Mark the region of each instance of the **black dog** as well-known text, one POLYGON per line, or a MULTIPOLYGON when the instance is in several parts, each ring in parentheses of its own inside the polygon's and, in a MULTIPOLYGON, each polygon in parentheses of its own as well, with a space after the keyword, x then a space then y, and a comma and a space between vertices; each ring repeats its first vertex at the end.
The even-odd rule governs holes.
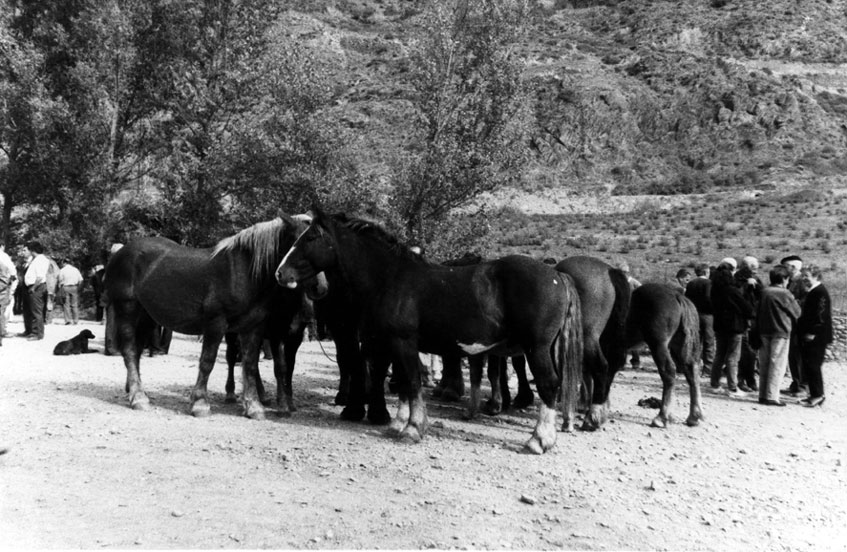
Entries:
POLYGON ((96 349, 88 349, 88 340, 96 338, 90 330, 85 329, 76 336, 69 340, 59 342, 55 347, 53 353, 55 355, 71 355, 96 352, 96 349))

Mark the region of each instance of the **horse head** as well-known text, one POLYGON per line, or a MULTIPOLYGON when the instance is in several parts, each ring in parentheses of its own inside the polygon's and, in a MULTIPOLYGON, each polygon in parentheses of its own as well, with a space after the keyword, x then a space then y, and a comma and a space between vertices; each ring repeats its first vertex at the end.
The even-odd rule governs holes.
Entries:
POLYGON ((336 246, 331 229, 331 220, 319 208, 314 208, 315 216, 300 234, 282 260, 276 270, 275 274, 278 284, 295 290, 299 285, 306 285, 313 279, 322 279, 326 287, 326 281, 323 275, 323 271, 337 264, 336 246))

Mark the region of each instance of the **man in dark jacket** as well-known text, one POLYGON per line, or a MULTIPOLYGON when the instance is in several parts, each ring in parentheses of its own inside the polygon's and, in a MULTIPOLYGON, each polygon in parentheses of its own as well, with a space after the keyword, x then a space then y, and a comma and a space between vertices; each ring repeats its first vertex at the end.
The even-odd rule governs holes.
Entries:
MULTIPOLYGON (((741 290, 744 297, 750 304, 755 312, 757 312, 763 288, 762 282, 758 275, 759 262, 754 256, 745 256, 741 261, 740 266, 734 276, 736 284, 741 290)), ((741 351, 738 368, 739 387, 742 391, 749 392, 758 390, 756 374, 758 369, 758 355, 754 348, 749 344, 749 327, 742 335, 741 351)))
POLYGON ((730 393, 735 394, 739 393, 737 382, 738 361, 740 356, 742 337, 754 315, 753 309, 749 302, 744 298, 741 291, 735 284, 731 265, 722 262, 717 269, 712 285, 711 297, 714 314, 714 327, 716 338, 716 355, 710 378, 712 391, 720 389, 723 368, 726 367, 727 377, 727 388, 730 393))
POLYGON ((710 375, 715 355, 715 336, 713 324, 713 312, 711 300, 711 289, 710 270, 708 264, 700 263, 695 268, 695 277, 687 283, 685 294, 694 304, 698 312, 699 320, 702 355, 702 372, 704 376, 710 375))
POLYGON ((801 270, 802 278, 808 290, 802 306, 802 311, 797 324, 797 334, 799 338, 802 368, 805 375, 809 390, 809 396, 800 402, 807 406, 812 407, 821 405, 825 399, 822 369, 826 348, 833 340, 833 330, 830 297, 827 290, 821 281, 822 271, 817 265, 809 265, 801 270))
MULTIPOLYGON (((788 388, 781 392, 795 396, 806 386, 806 381, 805 374, 803 374, 799 343, 796 325, 790 339, 789 352, 789 369, 791 374, 792 382, 788 388)), ((806 292, 805 286, 803 285, 801 276, 802 260, 798 255, 790 255, 780 260, 780 264, 786 267, 790 276, 790 280, 787 289, 793 294, 795 298, 802 307, 806 292)))

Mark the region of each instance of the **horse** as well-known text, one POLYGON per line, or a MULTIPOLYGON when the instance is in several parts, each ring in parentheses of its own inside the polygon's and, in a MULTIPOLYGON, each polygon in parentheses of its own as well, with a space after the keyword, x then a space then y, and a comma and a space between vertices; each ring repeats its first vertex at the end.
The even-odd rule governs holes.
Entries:
MULTIPOLYGON (((303 221, 285 216, 256 224, 222 240, 213 248, 190 248, 161 237, 147 237, 132 241, 114 254, 107 265, 104 280, 105 291, 114 313, 118 345, 127 371, 126 390, 131 408, 148 411, 150 403, 141 383, 139 364, 142 349, 155 323, 177 332, 203 336, 197 380, 191 393, 190 412, 197 417, 207 417, 211 411, 208 398, 207 382, 215 361, 220 343, 226 332, 238 332, 242 353, 243 382, 242 403, 244 414, 251 419, 264 419, 264 409, 257 395, 259 346, 273 310, 283 319, 293 317, 300 306, 301 292, 279 288, 273 275, 275 267, 307 225, 303 221)), ((326 280, 322 274, 316 274, 302 287, 309 296, 319 297, 326 293, 326 280)), ((278 394, 285 386, 277 372, 278 394)), ((288 402, 281 401, 280 408, 285 411, 288 402)))
POLYGON ((556 265, 556 270, 570 275, 576 286, 582 305, 582 327, 584 342, 584 365, 583 380, 588 410, 582 425, 582 430, 596 430, 607 420, 609 393, 615 374, 624 366, 626 359, 626 322, 630 301, 631 291, 624 273, 601 260, 590 256, 573 256, 564 259, 556 265))
POLYGON ((701 410, 699 381, 695 369, 701 353, 701 345, 699 335, 699 317, 695 306, 682 292, 659 283, 646 283, 633 291, 626 325, 627 349, 646 343, 657 366, 663 385, 662 404, 659 413, 651 422, 652 427, 665 428, 671 420, 670 410, 677 370, 682 370, 688 383, 690 395, 690 409, 686 424, 695 427, 704 418, 701 410))
POLYGON ((360 335, 375 363, 376 377, 384 377, 389 362, 398 372, 399 407, 388 432, 407 442, 419 442, 426 433, 427 417, 422 391, 419 351, 445 356, 506 355, 526 354, 542 403, 533 433, 523 449, 540 455, 554 446, 556 439, 556 401, 560 387, 564 386, 563 414, 565 426, 572 426, 582 342, 579 299, 570 278, 531 258, 515 255, 468 267, 447 267, 427 262, 378 225, 357 219, 344 223, 315 208, 315 218, 287 253, 275 272, 279 283, 293 289, 324 270, 340 268, 348 286, 364 307, 359 322, 360 335))

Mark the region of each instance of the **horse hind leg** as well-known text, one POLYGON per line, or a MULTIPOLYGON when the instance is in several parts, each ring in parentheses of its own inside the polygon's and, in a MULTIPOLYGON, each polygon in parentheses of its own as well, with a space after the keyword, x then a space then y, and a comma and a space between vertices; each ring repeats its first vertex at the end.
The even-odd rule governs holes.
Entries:
POLYGON ((659 428, 666 428, 668 424, 672 422, 671 411, 676 375, 676 367, 670 353, 667 343, 649 343, 663 386, 662 403, 658 415, 651 422, 651 426, 659 428))
POLYGON ((481 398, 481 388, 482 372, 486 357, 482 355, 479 355, 468 358, 471 388, 470 395, 470 399, 464 417, 467 420, 472 420, 476 418, 480 410, 481 398))
POLYGON ((135 410, 145 411, 150 409, 150 401, 143 388, 140 375, 140 340, 144 338, 143 327, 138 319, 140 316, 135 309, 141 309, 137 303, 126 302, 120 305, 113 304, 109 308, 115 308, 114 322, 117 344, 123 358, 127 373, 125 388, 131 408, 135 410))
POLYGON ((533 454, 542 454, 555 446, 557 435, 557 416, 556 401, 561 383, 554 369, 553 360, 550 355, 550 348, 544 346, 525 348, 531 352, 527 359, 532 373, 536 382, 536 386, 541 402, 537 422, 530 439, 524 444, 524 451, 533 454))
POLYGON ((491 392, 491 397, 483 404, 483 413, 490 415, 497 415, 507 408, 506 404, 508 393, 508 369, 506 357, 499 357, 491 355, 487 359, 487 374, 489 381, 491 392))
POLYGON ((686 420, 686 425, 693 427, 697 426, 701 421, 705 419, 702 413, 700 382, 698 377, 696 377, 697 369, 697 359, 691 357, 687 358, 682 352, 677 352, 676 348, 672 348, 672 355, 677 366, 681 368, 688 384, 690 400, 689 415, 686 420))
POLYGON ((193 416, 198 417, 207 417, 211 414, 211 410, 208 395, 207 387, 208 379, 214 365, 217 355, 220 343, 224 336, 223 330, 216 332, 207 330, 203 335, 202 346, 199 363, 198 375, 197 380, 190 396, 190 411, 193 416))

